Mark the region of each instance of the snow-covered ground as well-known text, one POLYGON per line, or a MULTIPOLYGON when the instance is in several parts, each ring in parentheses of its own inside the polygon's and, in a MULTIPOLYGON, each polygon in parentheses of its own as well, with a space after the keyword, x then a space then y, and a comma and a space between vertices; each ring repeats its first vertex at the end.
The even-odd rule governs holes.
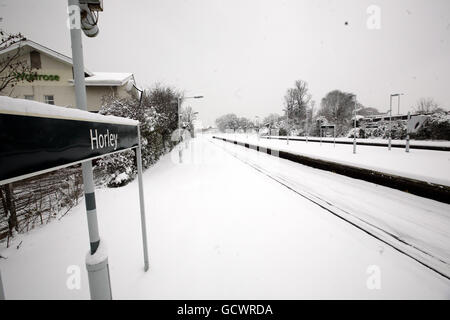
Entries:
POLYGON ((216 144, 220 145, 239 159, 304 196, 329 209, 339 216, 359 226, 399 249, 450 277, 450 209, 449 205, 396 190, 322 170, 312 168, 226 142, 215 140, 216 144))
MULTIPOLYGON (((113 298, 118 299, 237 299, 367 298, 371 299, 388 298, 450 298, 450 281, 337 217, 246 164, 215 140, 200 137, 193 140, 182 164, 177 163, 177 150, 166 156, 144 174, 150 261, 150 271, 144 273, 140 228, 137 180, 122 188, 97 190, 97 205, 101 237, 108 244, 113 298), (373 285, 374 278, 381 286, 378 290, 373 285)), ((32 298, 85 299, 89 298, 84 258, 89 246, 84 204, 82 203, 65 217, 15 239, 12 248, 1 250, 0 266, 7 298, 14 299, 32 298), (81 267, 82 282, 80 290, 69 290, 66 285, 68 268, 73 265, 81 267)), ((326 188, 332 188, 335 178, 313 173, 319 170, 303 167, 310 171, 308 178, 316 176, 316 183, 326 188)), ((416 196, 408 195, 397 209, 408 212, 417 202, 407 203, 416 196)), ((423 206, 424 214, 441 207, 433 201, 424 199, 423 206)), ((373 189, 360 188, 359 201, 367 200, 373 189)), ((444 208, 440 222, 448 220, 448 206, 444 208)), ((369 204, 376 202, 382 210, 382 199, 373 198, 369 204)), ((398 198, 398 194, 385 205, 392 205, 398 198)), ((291 163, 293 171, 300 165, 291 163)), ((450 230, 445 225, 442 234, 450 230)), ((429 222, 423 216, 421 222, 429 222)), ((339 195, 332 193, 333 200, 339 195)))
MULTIPOLYGON (((410 145, 421 146, 429 146, 446 147, 450 147, 450 141, 428 140, 410 140, 410 145)), ((371 138, 363 139, 357 138, 357 143, 363 142, 384 145, 388 143, 388 139, 376 138, 371 138)), ((335 141, 353 142, 353 138, 337 137, 335 141)), ((405 145, 407 140, 392 140, 392 144, 400 144, 405 145)), ((334 138, 330 137, 323 137, 322 140, 325 141, 334 141, 334 138)), ((310 139, 319 140, 321 137, 309 137, 310 139)), ((305 137, 302 136, 298 137, 291 137, 297 139, 305 139, 305 137)), ((270 136, 276 138, 280 137, 281 138, 286 138, 286 136, 270 136)))
POLYGON ((371 146, 357 146, 356 154, 353 154, 353 146, 351 145, 311 142, 289 140, 289 144, 284 140, 262 139, 257 139, 256 135, 236 134, 217 134, 217 136, 233 139, 243 142, 248 142, 265 147, 270 147, 280 150, 292 152, 303 155, 325 160, 332 161, 387 173, 443 185, 450 186, 450 152, 412 149, 407 153, 402 149, 393 147, 390 151, 386 148, 371 146))

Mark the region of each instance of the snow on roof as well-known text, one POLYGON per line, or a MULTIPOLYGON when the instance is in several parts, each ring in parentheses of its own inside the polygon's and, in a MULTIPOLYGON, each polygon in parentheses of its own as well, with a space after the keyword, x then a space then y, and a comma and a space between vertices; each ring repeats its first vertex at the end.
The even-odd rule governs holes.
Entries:
POLYGON ((22 99, 12 98, 4 96, 0 96, 0 114, 5 114, 22 115, 40 117, 75 120, 110 123, 138 126, 138 121, 130 119, 113 116, 107 116, 72 108, 51 105, 34 101, 22 99))
POLYGON ((128 80, 132 78, 133 74, 131 73, 120 73, 100 72, 94 72, 93 75, 85 78, 85 82, 86 86, 121 86, 127 83, 128 80))

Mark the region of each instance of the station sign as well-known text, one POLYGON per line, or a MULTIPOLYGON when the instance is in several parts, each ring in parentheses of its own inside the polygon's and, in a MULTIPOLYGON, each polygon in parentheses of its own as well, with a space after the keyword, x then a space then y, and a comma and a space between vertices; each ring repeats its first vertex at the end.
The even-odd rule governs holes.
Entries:
MULTIPOLYGON (((0 108, 0 184, 8 183, 32 176, 68 166, 138 146, 138 125, 127 124, 133 120, 125 119, 129 122, 109 122, 109 117, 96 115, 97 118, 92 119, 90 112, 78 111, 87 115, 85 119, 81 117, 67 117, 38 115, 31 113, 14 113, 6 112, 0 108), (101 117, 105 117, 105 121, 97 121, 101 117)), ((61 110, 62 107, 53 107, 61 110)))

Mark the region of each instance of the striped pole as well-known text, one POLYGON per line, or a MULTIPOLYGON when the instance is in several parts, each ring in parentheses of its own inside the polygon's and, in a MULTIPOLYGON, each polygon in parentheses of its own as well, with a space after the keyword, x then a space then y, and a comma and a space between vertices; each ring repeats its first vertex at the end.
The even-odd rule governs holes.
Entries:
POLYGON ((410 143, 409 126, 411 117, 411 113, 409 112, 408 111, 407 122, 407 128, 406 145, 405 152, 409 153, 410 147, 410 143))
POLYGON ((100 238, 99 234, 96 208, 94 183, 93 180, 92 165, 90 161, 82 163, 82 173, 83 177, 84 191, 86 210, 87 215, 89 236, 90 244, 90 249, 91 255, 95 254, 99 246, 100 242, 100 238))
MULTIPOLYGON (((88 273, 89 286, 91 299, 96 300, 108 300, 112 299, 108 261, 108 258, 105 246, 101 246, 101 243, 98 227, 93 178, 92 165, 91 161, 87 161, 82 164, 82 170, 86 209, 89 235, 90 247, 90 254, 86 256, 86 266, 88 273), (103 250, 97 250, 101 247, 103 250)), ((68 0, 69 10, 69 18, 73 63, 73 68, 76 104, 77 108, 83 110, 87 111, 87 106, 83 54, 81 33, 81 29, 79 21, 80 17, 80 11, 79 0, 68 0)))

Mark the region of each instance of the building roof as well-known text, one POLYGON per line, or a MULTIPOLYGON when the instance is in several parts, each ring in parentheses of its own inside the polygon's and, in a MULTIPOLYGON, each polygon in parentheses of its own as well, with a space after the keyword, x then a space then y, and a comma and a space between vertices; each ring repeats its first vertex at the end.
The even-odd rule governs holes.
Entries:
MULTIPOLYGON (((85 82, 86 86, 121 86, 125 84, 132 78, 133 74, 131 73, 120 73, 98 72, 92 72, 85 68, 85 75, 86 73, 85 82)), ((16 50, 20 47, 24 48, 28 47, 44 53, 56 59, 57 60, 72 66, 73 64, 72 58, 44 46, 31 40, 27 39, 16 43, 5 49, 0 51, 0 55, 16 50)), ((74 82, 71 79, 70 82, 74 82)))
POLYGON ((86 86, 123 86, 133 77, 133 73, 120 73, 98 72, 94 72, 93 75, 85 78, 85 82, 86 86))
MULTIPOLYGON (((33 41, 26 39, 28 40, 23 40, 16 43, 1 51, 0 50, 0 54, 5 54, 9 52, 13 51, 19 48, 19 47, 26 48, 24 47, 29 47, 42 52, 64 63, 66 63, 72 66, 73 65, 72 58, 53 50, 33 41)), ((94 74, 93 73, 87 69, 85 67, 85 73, 90 76, 94 74)))

